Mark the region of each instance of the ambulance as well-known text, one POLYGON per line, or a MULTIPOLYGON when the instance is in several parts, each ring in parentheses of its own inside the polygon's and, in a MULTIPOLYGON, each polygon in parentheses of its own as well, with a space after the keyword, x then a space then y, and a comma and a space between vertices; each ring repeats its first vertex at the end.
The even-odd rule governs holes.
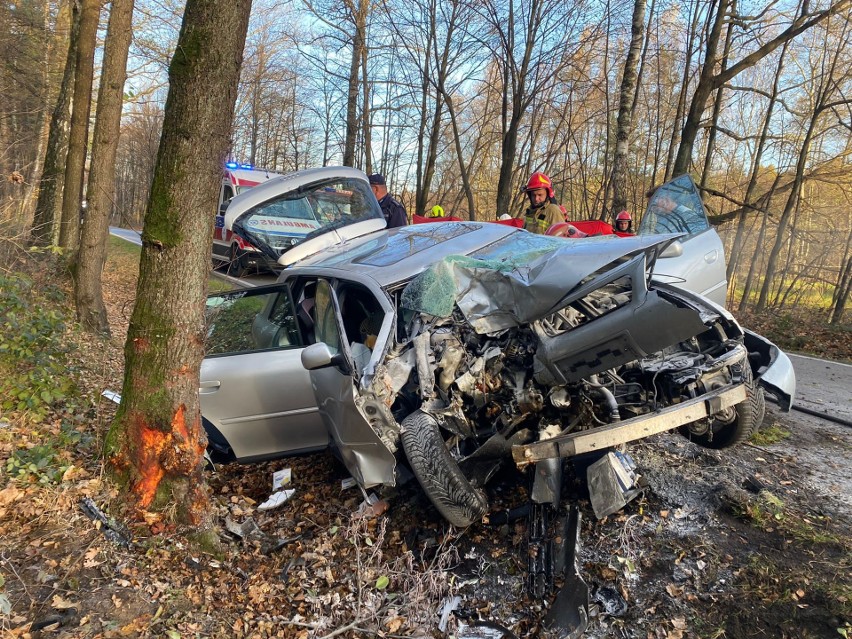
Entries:
POLYGON ((212 256, 214 263, 226 263, 228 274, 239 278, 252 270, 257 271, 269 270, 276 272, 280 270, 280 266, 241 238, 225 228, 225 212, 232 198, 272 178, 279 177, 279 173, 263 169, 256 169, 251 165, 227 161, 220 189, 219 202, 215 218, 212 256))

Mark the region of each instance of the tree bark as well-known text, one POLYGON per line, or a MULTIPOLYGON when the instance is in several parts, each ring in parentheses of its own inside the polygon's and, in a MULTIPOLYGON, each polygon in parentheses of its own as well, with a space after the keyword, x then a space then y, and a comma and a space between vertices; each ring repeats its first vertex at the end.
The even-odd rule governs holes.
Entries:
POLYGON ((104 446, 110 470, 121 486, 125 505, 140 514, 151 510, 168 519, 205 528, 209 523, 208 498, 202 470, 206 438, 202 429, 198 393, 199 371, 204 352, 204 310, 213 230, 210 217, 216 206, 222 168, 228 150, 241 62, 251 5, 250 0, 188 0, 177 46, 169 68, 170 85, 156 167, 142 235, 143 244, 137 293, 125 347, 125 374, 121 404, 104 446))
MULTIPOLYGON (((717 87, 716 92, 711 119, 708 129, 705 159, 700 184, 700 190, 706 187, 712 167, 712 160, 715 149, 715 141, 719 118, 724 98, 724 85, 717 87)), ((729 21, 724 44, 724 51, 720 62, 722 71, 726 69, 732 43, 733 21, 729 21)), ((736 0, 731 0, 732 11, 736 11, 736 0)))
POLYGON ((625 63, 620 90, 615 149, 612 172, 612 189, 613 195, 611 210, 613 216, 627 207, 627 158, 629 146, 629 139, 632 132, 632 114, 637 88, 637 65, 644 37, 645 0, 635 0, 631 26, 631 40, 625 63))
POLYGON ((350 8, 352 13, 354 31, 352 35, 352 54, 348 84, 346 116, 346 133, 344 143, 343 165, 355 167, 359 117, 358 118, 359 71, 364 53, 362 49, 366 46, 366 23, 368 7, 367 0, 355 0, 350 8))
POLYGON ((93 64, 100 7, 100 0, 81 0, 82 4, 78 37, 77 55, 75 62, 75 75, 69 143, 65 169, 58 246, 75 252, 79 244, 81 201, 87 146, 93 77, 93 64))
POLYGON ((61 200, 58 196, 64 189, 64 168, 67 152, 72 103, 72 91, 80 23, 80 12, 78 3, 71 1, 66 61, 60 86, 51 118, 43 168, 39 183, 38 195, 31 234, 31 241, 38 246, 53 244, 61 214, 61 200))
POLYGON ((371 127, 372 129, 372 119, 370 89, 367 64, 368 60, 368 48, 365 41, 365 46, 362 47, 361 58, 362 109, 362 131, 364 155, 364 170, 368 175, 373 173, 372 144, 371 127))
MULTIPOLYGON (((842 324, 845 309, 849 299, 852 288, 852 256, 848 256, 841 268, 840 276, 838 280, 837 290, 834 302, 831 309, 831 313, 829 323, 833 325, 842 324)), ((848 250, 848 241, 847 243, 847 252, 848 250)))
POLYGON ((76 260, 75 294, 77 317, 84 329, 99 333, 110 334, 101 285, 101 276, 106 257, 109 220, 113 204, 115 176, 115 160, 118 146, 128 53, 131 40, 134 0, 112 0, 105 45, 93 140, 90 172, 87 193, 87 209, 82 228, 80 247, 76 260))

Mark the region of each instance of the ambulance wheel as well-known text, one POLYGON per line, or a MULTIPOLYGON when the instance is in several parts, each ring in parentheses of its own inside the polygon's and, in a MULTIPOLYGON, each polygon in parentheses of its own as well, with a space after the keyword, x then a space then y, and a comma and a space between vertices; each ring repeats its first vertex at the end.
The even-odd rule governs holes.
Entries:
POLYGON ((233 277, 242 277, 247 274, 248 268, 245 264, 245 254, 240 250, 236 244, 232 244, 230 249, 227 274, 233 277))

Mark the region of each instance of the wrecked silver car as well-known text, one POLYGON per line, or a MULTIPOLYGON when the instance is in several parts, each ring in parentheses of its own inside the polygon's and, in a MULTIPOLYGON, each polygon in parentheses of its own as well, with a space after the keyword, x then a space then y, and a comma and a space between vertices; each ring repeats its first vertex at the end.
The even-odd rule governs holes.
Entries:
MULTIPOLYGON (((246 240, 290 264, 274 286, 213 296, 209 302, 208 356, 202 369, 202 408, 212 443, 225 443, 238 459, 256 459, 332 446, 362 487, 396 484, 400 463, 410 468, 439 512, 453 525, 467 526, 489 513, 486 484, 502 463, 536 468, 533 500, 539 503, 557 502, 562 459, 615 446, 674 428, 702 445, 721 449, 744 441, 760 426, 764 413, 764 393, 789 410, 795 383, 788 358, 768 340, 744 331, 726 310, 699 295, 651 280, 657 259, 679 235, 566 239, 539 236, 497 224, 450 222, 377 231, 375 212, 359 211, 334 242, 318 233, 284 254, 251 224, 254 209, 249 206, 230 222, 246 240), (292 366, 298 356, 305 369, 292 366)), ((314 173, 286 198, 333 191, 343 204, 358 188, 354 169, 347 185, 331 173, 314 173)), ((372 206, 358 196, 359 206, 372 206)))

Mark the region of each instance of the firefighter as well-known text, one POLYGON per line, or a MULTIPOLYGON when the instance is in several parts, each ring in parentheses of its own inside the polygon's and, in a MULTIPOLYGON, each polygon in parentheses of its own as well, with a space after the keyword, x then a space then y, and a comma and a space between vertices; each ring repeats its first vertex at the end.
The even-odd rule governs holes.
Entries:
POLYGON ((434 205, 431 209, 427 217, 434 218, 441 218, 445 217, 445 213, 444 208, 439 205, 434 205))
POLYGON ((565 221, 564 209, 556 204, 551 181, 548 176, 540 172, 535 172, 530 177, 523 190, 529 199, 530 206, 524 212, 525 230, 542 235, 554 224, 565 221))
POLYGON ((632 217, 628 211, 624 210, 616 215, 615 226, 615 232, 619 235, 633 235, 635 234, 632 227, 632 217))

